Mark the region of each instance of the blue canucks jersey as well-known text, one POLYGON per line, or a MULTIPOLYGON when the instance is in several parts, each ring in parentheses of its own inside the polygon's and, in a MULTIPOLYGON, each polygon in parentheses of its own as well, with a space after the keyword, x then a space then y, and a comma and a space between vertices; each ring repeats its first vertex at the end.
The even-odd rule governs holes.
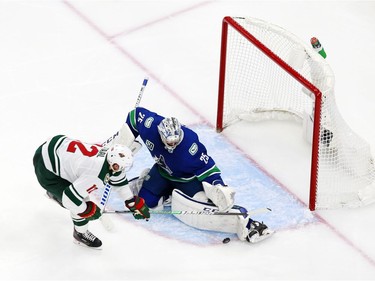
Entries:
POLYGON ((205 146, 200 142, 197 134, 186 126, 180 126, 184 133, 182 141, 173 151, 169 152, 162 141, 157 128, 158 124, 165 118, 140 106, 128 113, 126 122, 135 137, 140 137, 147 148, 158 165, 159 172, 163 177, 173 181, 182 182, 188 182, 194 179, 201 181, 206 181, 212 184, 224 184, 221 177, 221 173, 214 161, 207 153, 205 146))

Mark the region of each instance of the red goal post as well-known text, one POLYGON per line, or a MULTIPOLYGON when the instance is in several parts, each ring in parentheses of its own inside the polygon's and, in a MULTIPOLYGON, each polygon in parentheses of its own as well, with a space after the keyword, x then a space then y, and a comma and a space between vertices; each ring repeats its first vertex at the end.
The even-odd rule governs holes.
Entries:
POLYGON ((305 139, 312 144, 309 206, 310 210, 361 206, 375 201, 375 171, 369 145, 346 125, 336 106, 334 96, 334 74, 326 61, 308 45, 291 33, 280 27, 258 19, 237 17, 224 17, 222 24, 222 33, 218 101, 216 130, 220 132, 228 126, 240 120, 258 121, 272 119, 292 119, 301 122, 305 139))

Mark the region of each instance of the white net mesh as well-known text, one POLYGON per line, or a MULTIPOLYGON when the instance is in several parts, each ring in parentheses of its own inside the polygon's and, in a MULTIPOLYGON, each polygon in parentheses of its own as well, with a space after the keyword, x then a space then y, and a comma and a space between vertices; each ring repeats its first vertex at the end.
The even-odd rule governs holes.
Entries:
MULTIPOLYGON (((249 18, 232 18, 248 32, 320 90, 322 94, 321 119, 319 126, 319 142, 317 170, 316 202, 315 207, 320 209, 344 207, 354 207, 373 202, 375 197, 375 171, 369 145, 351 130, 340 115, 335 102, 334 91, 334 74, 325 60, 308 45, 289 32, 279 27, 257 19, 249 18)), ((239 32, 229 25, 228 29, 226 67, 223 115, 223 128, 241 119, 256 121, 268 119, 293 119, 298 120, 303 124, 304 130, 309 131, 308 123, 313 121, 313 112, 315 95, 301 85, 302 84, 278 65, 239 32)), ((307 141, 311 141, 311 135, 306 134, 307 141)))

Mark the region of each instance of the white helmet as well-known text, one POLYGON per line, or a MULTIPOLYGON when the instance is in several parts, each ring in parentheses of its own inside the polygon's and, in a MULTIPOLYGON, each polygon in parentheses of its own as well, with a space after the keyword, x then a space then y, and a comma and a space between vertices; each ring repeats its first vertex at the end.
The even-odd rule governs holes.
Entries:
POLYGON ((119 144, 115 144, 108 150, 107 155, 107 161, 110 166, 111 169, 116 172, 130 169, 133 163, 133 158, 131 150, 126 146, 119 144))
POLYGON ((161 139, 165 145, 165 148, 170 152, 172 152, 174 148, 175 149, 178 144, 180 144, 183 138, 183 130, 181 129, 181 125, 177 119, 173 117, 169 118, 164 118, 160 123, 158 126, 158 130, 161 137, 161 139))

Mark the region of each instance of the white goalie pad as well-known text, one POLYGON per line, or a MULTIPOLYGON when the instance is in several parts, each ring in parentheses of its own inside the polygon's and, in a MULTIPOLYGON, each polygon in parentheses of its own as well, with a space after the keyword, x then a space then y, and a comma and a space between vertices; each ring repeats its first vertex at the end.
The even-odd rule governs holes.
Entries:
MULTIPOLYGON (((176 215, 174 216, 187 225, 200 229, 230 233, 236 233, 240 240, 245 240, 249 231, 246 227, 249 217, 245 219, 242 215, 237 216, 233 215, 226 216, 198 214, 196 215, 176 215)), ((210 212, 217 211, 219 208, 211 203, 196 200, 195 197, 201 197, 203 200, 202 194, 198 194, 192 198, 188 196, 179 190, 175 189, 172 193, 172 211, 205 211, 210 212)), ((237 209, 232 209, 231 212, 241 212, 237 209)))
POLYGON ((229 210, 233 207, 234 203, 234 200, 235 192, 232 188, 218 184, 219 185, 212 185, 206 182, 202 182, 204 190, 208 198, 218 207, 219 211, 224 212, 229 210))

